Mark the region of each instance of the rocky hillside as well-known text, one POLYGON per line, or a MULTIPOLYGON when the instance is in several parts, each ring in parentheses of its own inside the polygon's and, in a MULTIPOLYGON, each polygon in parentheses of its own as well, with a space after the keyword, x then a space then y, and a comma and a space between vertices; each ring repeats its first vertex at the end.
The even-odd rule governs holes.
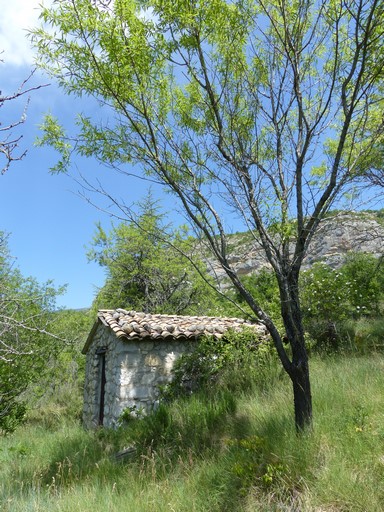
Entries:
MULTIPOLYGON (((304 268, 308 268, 315 262, 322 261, 334 267, 341 265, 349 252, 361 252, 370 253, 377 257, 384 253, 384 218, 380 213, 340 213, 329 216, 322 222, 318 231, 311 243, 308 254, 304 261, 304 268)), ((249 233, 233 234, 230 239, 231 249, 230 261, 239 275, 245 275, 253 273, 268 265, 262 249, 249 233)), ((209 259, 210 272, 220 279, 225 277, 225 273, 216 263, 209 259)))

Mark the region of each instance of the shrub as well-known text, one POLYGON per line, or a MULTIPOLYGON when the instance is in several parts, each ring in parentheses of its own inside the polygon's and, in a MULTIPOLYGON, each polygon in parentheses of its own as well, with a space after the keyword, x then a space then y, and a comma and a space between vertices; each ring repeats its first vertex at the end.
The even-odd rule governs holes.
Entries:
POLYGON ((354 342, 357 348, 360 352, 383 350, 384 348, 384 318, 378 318, 376 319, 361 319, 354 323, 354 342))
MULTIPOLYGON (((278 284, 274 272, 266 268, 262 268, 259 272, 251 275, 242 277, 242 281, 256 302, 261 306, 263 310, 267 312, 275 322, 279 325, 281 324, 281 308, 278 284)), ((247 310, 248 307, 243 298, 239 293, 235 293, 235 301, 240 304, 247 310)))
POLYGON ((174 368, 174 377, 171 383, 161 392, 163 398, 167 400, 179 395, 190 394, 204 386, 220 383, 221 387, 233 390, 238 389, 243 390, 255 385, 265 385, 264 379, 265 371, 269 371, 272 365, 278 368, 277 359, 272 343, 268 340, 255 339, 255 333, 251 330, 245 329, 240 333, 228 332, 224 338, 218 340, 208 336, 202 338, 192 353, 183 355, 177 362, 174 368), (236 379, 232 378, 236 373, 236 379))
POLYGON ((384 267, 373 255, 363 254, 350 254, 342 268, 335 269, 324 263, 317 263, 309 270, 302 273, 300 284, 302 311, 306 329, 317 342, 319 346, 337 348, 343 343, 354 342, 354 334, 349 321, 367 318, 372 318, 380 314, 382 306, 384 285, 384 267))

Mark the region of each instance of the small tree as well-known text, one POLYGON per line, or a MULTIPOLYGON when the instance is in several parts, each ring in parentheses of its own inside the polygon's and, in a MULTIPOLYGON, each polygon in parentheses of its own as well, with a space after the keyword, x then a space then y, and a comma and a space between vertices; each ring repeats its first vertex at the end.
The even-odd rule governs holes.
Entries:
POLYGON ((95 302, 96 307, 107 308, 114 308, 118 307, 153 313, 193 314, 201 314, 214 309, 215 295, 211 287, 207 283, 212 280, 208 275, 202 262, 199 263, 196 243, 183 230, 171 231, 163 222, 163 216, 150 193, 145 200, 139 204, 139 212, 136 218, 128 223, 123 223, 113 227, 108 235, 99 224, 88 258, 95 261, 106 269, 106 282, 99 292, 95 302), (185 256, 186 253, 195 261, 193 266, 185 256))
POLYGON ((42 19, 55 30, 36 29, 33 40, 39 52, 39 65, 56 78, 67 93, 94 96, 106 114, 100 122, 84 115, 78 117, 79 133, 68 137, 52 115, 46 118, 42 141, 63 151, 57 170, 67 170, 72 152, 94 157, 112 166, 130 166, 126 174, 136 173, 157 180, 177 197, 191 223, 255 315, 269 330, 282 364, 292 380, 296 425, 299 430, 311 422, 312 406, 308 360, 305 344, 299 292, 299 277, 303 259, 320 222, 332 204, 346 192, 383 131, 382 110, 383 101, 382 88, 384 53, 381 46, 384 23, 383 3, 378 0, 298 0, 292 1, 214 0, 210 1, 138 0, 60 0, 42 11, 42 19), (227 234, 228 219, 241 223, 262 247, 278 281, 283 333, 265 312, 236 272, 232 263, 227 234), (288 339, 290 351, 282 343, 283 336, 288 339))
POLYGON ((62 346, 61 336, 52 334, 52 325, 54 318, 54 305, 58 291, 54 289, 50 282, 40 286, 33 278, 24 278, 17 269, 13 268, 12 260, 9 254, 4 233, 0 233, 0 431, 7 432, 13 431, 22 420, 26 411, 26 403, 21 397, 30 384, 36 382, 48 368, 49 362, 62 346))

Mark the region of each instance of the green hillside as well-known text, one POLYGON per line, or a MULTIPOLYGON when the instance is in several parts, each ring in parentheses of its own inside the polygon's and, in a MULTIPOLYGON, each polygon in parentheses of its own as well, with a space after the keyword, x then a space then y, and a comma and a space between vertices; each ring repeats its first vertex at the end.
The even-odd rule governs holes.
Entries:
POLYGON ((1 464, 0 493, 3 512, 121 512, 167 512, 173 510, 178 512, 331 511, 381 511, 384 500, 384 454, 383 450, 384 432, 384 356, 376 353, 368 356, 315 356, 311 362, 314 403, 314 430, 304 436, 296 436, 291 415, 291 400, 287 378, 273 365, 259 378, 240 389, 236 384, 244 381, 240 371, 232 372, 215 393, 206 389, 187 400, 181 398, 170 404, 149 420, 137 421, 120 431, 85 432, 75 420, 70 421, 53 412, 39 423, 26 425, 16 433, 1 440, 0 460, 1 464), (136 446, 137 451, 125 459, 117 460, 114 454, 129 446, 136 446))

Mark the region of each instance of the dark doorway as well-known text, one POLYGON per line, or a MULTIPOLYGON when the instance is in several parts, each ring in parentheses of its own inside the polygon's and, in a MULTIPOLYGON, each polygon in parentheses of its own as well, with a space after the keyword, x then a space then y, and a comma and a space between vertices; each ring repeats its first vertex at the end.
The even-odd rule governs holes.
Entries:
POLYGON ((102 426, 104 421, 105 392, 106 376, 106 351, 107 351, 106 347, 101 347, 95 352, 99 357, 99 397, 98 404, 99 402, 98 421, 98 425, 102 426))

